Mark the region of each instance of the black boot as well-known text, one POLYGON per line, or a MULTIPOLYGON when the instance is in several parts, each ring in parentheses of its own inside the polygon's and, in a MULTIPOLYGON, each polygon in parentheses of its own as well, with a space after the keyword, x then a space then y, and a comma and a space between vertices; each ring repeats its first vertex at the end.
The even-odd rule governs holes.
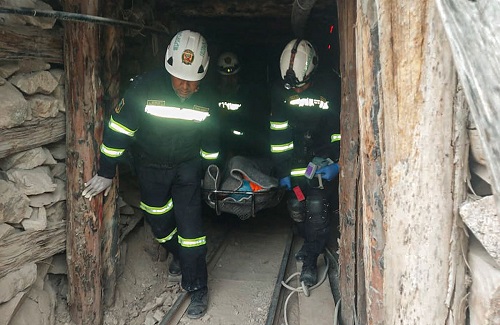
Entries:
POLYGON ((178 257, 173 256, 173 258, 170 264, 168 269, 169 275, 176 276, 177 276, 181 275, 181 271, 180 262, 178 258, 178 257))
POLYGON ((317 276, 317 267, 315 263, 304 263, 302 267, 302 271, 300 277, 300 281, 305 283, 304 284, 309 287, 314 286, 317 282, 318 281, 317 276))
POLYGON ((191 293, 191 302, 187 310, 187 317, 192 319, 196 319, 200 318, 205 315, 208 307, 208 289, 207 287, 199 289, 191 293))

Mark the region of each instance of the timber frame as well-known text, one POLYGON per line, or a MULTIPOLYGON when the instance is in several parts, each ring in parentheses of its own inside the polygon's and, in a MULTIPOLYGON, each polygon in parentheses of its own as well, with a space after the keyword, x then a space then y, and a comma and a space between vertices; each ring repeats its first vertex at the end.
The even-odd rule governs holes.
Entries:
POLYGON ((351 1, 337 0, 340 27, 341 68, 343 89, 342 104, 341 187, 340 210, 341 224, 340 260, 341 324, 465 324, 465 316, 467 288, 465 258, 467 250, 467 232, 458 214, 459 206, 465 201, 468 166, 468 141, 466 133, 469 106, 480 133, 493 176, 497 215, 500 211, 499 124, 500 91, 497 86, 500 75, 498 23, 500 19, 500 4, 485 1, 443 0, 392 4, 388 1, 351 1), (433 202, 435 197, 429 193, 449 202, 446 210, 433 202), (425 128, 425 124, 434 125, 436 118, 446 116, 432 127, 439 129, 436 134, 425 128), (426 137, 430 137, 421 146, 415 136, 426 137), (449 195, 442 196, 437 189, 445 189, 449 195), (439 152, 433 153, 431 147, 442 146, 439 152), (437 168, 439 173, 430 172, 426 166, 437 168), (434 216, 449 218, 445 224, 434 216), (430 248, 431 254, 421 250, 421 246, 430 248), (424 73, 431 68, 438 76, 424 73), (454 157, 452 161, 444 159, 443 155, 454 157), (433 266, 438 263, 445 266, 440 269, 433 266), (419 201, 428 207, 418 208, 419 201), (433 279, 430 283, 422 274, 433 279), (442 144, 440 137, 448 138, 442 144), (413 159, 421 162, 415 165, 413 159))
MULTIPOLYGON (((500 55, 498 28, 500 5, 482 0, 475 1, 427 0, 417 3, 408 0, 396 4, 389 1, 337 0, 340 36, 342 87, 342 129, 340 221, 341 225, 340 258, 341 318, 343 324, 393 324, 400 323, 443 324, 447 323, 464 324, 465 308, 462 300, 466 296, 464 248, 467 243, 464 228, 458 216, 458 207, 464 200, 467 163, 467 141, 465 135, 468 105, 480 132, 492 168, 497 212, 500 211, 500 167, 499 116, 500 91, 497 87, 500 67, 497 59, 500 55), (481 35, 488 35, 497 42, 485 42, 481 35), (429 204, 424 206, 415 203, 417 199, 429 204), (420 309, 412 308, 416 303, 423 303, 420 309), (440 290, 429 296, 430 289, 440 290), (475 26, 464 31, 463 26, 475 26), (440 268, 430 268, 435 262, 440 268), (437 201, 432 193, 439 193, 437 201), (432 288, 433 283, 443 284, 432 288)), ((84 23, 65 22, 64 63, 72 68, 67 71, 67 104, 68 196, 67 248, 70 312, 76 324, 101 324, 103 315, 103 305, 112 303, 114 295, 115 268, 119 255, 116 221, 117 181, 107 199, 97 198, 89 202, 81 197, 84 182, 95 173, 105 111, 117 103, 119 66, 124 35, 115 27, 100 28, 84 23)), ((99 1, 68 0, 64 2, 65 11, 98 16, 116 17, 123 1, 101 6, 99 1)), ((49 42, 60 42, 60 34, 43 36, 49 42)), ((48 51, 42 55, 52 58, 56 55, 48 51)), ((49 137, 61 137, 57 132, 49 137)), ((8 153, 10 148, 0 148, 8 153)))

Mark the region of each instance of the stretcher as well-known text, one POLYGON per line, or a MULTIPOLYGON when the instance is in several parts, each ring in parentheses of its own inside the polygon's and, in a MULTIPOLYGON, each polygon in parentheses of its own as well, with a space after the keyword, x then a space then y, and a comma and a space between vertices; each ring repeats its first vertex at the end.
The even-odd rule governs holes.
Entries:
POLYGON ((206 203, 215 210, 217 214, 226 213, 234 214, 243 220, 256 215, 259 211, 276 206, 281 200, 285 191, 279 187, 279 183, 277 179, 269 175, 269 171, 264 162, 255 159, 239 156, 231 158, 222 171, 215 165, 208 166, 205 175, 203 185, 203 194, 206 203))
POLYGON ((279 204, 285 192, 284 188, 280 188, 276 187, 255 192, 251 191, 218 190, 212 190, 204 189, 205 196, 207 202, 215 211, 217 215, 221 215, 223 213, 228 213, 236 215, 242 220, 245 220, 251 217, 255 217, 258 212, 265 209, 271 208, 279 204))

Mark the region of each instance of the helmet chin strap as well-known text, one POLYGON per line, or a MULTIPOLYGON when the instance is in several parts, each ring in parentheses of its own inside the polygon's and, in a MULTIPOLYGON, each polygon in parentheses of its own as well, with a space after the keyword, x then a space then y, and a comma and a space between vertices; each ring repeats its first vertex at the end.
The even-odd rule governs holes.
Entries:
POLYGON ((299 84, 299 80, 297 78, 294 70, 293 69, 294 62, 297 51, 298 45, 299 45, 301 41, 300 37, 299 39, 297 39, 291 51, 289 66, 284 79, 285 83, 285 87, 286 89, 290 89, 295 87, 299 84))

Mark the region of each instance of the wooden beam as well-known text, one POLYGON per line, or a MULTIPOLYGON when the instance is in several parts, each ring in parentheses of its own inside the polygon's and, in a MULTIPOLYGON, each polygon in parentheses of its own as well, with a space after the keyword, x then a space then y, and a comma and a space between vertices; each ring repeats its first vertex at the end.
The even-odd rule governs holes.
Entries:
MULTIPOLYGON (((118 271, 117 268, 120 258, 119 240, 120 236, 118 226, 120 214, 117 208, 118 190, 118 177, 116 177, 108 194, 105 200, 103 209, 102 246, 103 275, 102 280, 104 292, 103 301, 106 306, 113 306, 115 297, 117 275, 118 271)), ((105 103, 105 115, 109 115, 120 100, 119 94, 120 90, 120 64, 123 51, 123 29, 115 27, 103 27, 101 30, 103 35, 101 44, 103 61, 102 74, 105 103)), ((103 14, 107 17, 114 18, 118 18, 123 8, 123 0, 105 2, 103 9, 103 14)))
POLYGON ((66 115, 63 113, 59 113, 55 118, 42 118, 36 117, 20 126, 8 129, 0 129, 0 135, 0 158, 1 158, 20 152, 62 140, 66 133, 66 115))
MULTIPOLYGON (((71 319, 78 325, 98 325, 102 323, 103 314, 102 293, 102 282, 101 232, 103 213, 102 193, 90 201, 81 196, 84 185, 97 171, 97 159, 99 152, 99 146, 102 141, 103 112, 102 103, 102 87, 99 76, 100 68, 99 28, 96 24, 65 22, 65 42, 64 46, 66 74, 67 122, 67 207, 68 215, 67 238, 68 294, 71 319)), ((64 2, 64 11, 98 16, 99 0, 69 0, 64 2)))
POLYGON ((465 265, 462 252, 466 249, 463 228, 458 217, 458 207, 464 200, 467 162, 466 108, 457 93, 459 88, 450 48, 434 1, 382 0, 375 5, 371 0, 360 0, 358 4, 356 27, 357 84, 360 125, 361 207, 363 218, 363 258, 357 261, 364 264, 364 277, 366 309, 356 311, 361 315, 366 313, 364 324, 371 325, 394 324, 464 324, 465 313, 462 302, 466 300, 465 265))
POLYGON ((340 167, 341 165, 339 198, 340 206, 339 214, 340 218, 340 253, 339 257, 340 273, 340 290, 342 299, 340 316, 343 324, 354 324, 357 297, 363 289, 363 285, 357 286, 357 269, 356 258, 358 254, 357 247, 361 238, 356 231, 358 221, 363 219, 358 207, 359 185, 359 128, 357 103, 355 31, 354 27, 356 20, 356 2, 347 0, 337 0, 338 21, 340 48, 340 68, 342 79, 341 142, 340 167))
POLYGON ((495 196, 497 214, 500 214, 500 140, 500 127, 500 111, 497 106, 500 101, 500 90, 498 83, 500 72, 500 36, 499 32, 500 10, 500 2, 483 0, 474 1, 464 0, 436 0, 437 5, 452 51, 455 64, 475 123, 479 133, 492 177, 492 186, 495 196))
POLYGON ((49 224, 46 229, 37 231, 34 230, 21 232, 8 236, 0 241, 0 278, 17 269, 28 263, 41 261, 65 250, 66 234, 66 222, 62 221, 57 223, 49 224))
MULTIPOLYGON (((195 17, 210 17, 214 18, 229 17, 243 17, 260 18, 267 17, 274 18, 291 17, 293 1, 283 0, 277 1, 255 0, 240 1, 214 0, 208 1, 186 1, 182 2, 176 1, 164 1, 160 4, 167 8, 170 12, 176 16, 195 17)), ((313 9, 315 11, 324 11, 332 6, 332 2, 328 0, 317 0, 313 9)))
POLYGON ((360 166, 361 180, 359 219, 357 219, 357 271, 363 271, 357 274, 357 290, 361 293, 358 297, 356 316, 363 324, 376 325, 384 324, 384 274, 383 257, 385 242, 385 234, 383 226, 385 192, 381 172, 384 168, 382 157, 382 145, 380 132, 384 129, 380 117, 382 110, 379 96, 382 86, 378 77, 380 70, 379 26, 381 23, 376 20, 376 8, 368 4, 369 0, 365 0, 362 4, 358 4, 356 27, 357 85, 357 100, 359 113, 360 133, 360 166))
POLYGON ((14 26, 2 25, 0 32, 0 59, 11 60, 20 60, 28 58, 36 58, 51 63, 63 63, 63 30, 56 27, 46 30, 33 26, 14 26))

